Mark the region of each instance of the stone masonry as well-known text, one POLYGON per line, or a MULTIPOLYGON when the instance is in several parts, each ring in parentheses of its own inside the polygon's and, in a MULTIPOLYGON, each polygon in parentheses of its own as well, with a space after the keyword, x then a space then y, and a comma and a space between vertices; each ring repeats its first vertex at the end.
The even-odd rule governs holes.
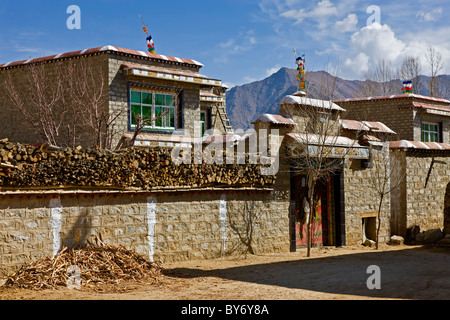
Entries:
POLYGON ((438 228, 442 228, 444 223, 444 213, 447 190, 450 180, 450 161, 448 152, 445 151, 432 153, 425 151, 416 151, 394 150, 390 153, 401 163, 400 174, 402 178, 402 182, 399 189, 393 195, 391 220, 392 230, 395 234, 406 236, 406 230, 416 225, 420 227, 420 230, 428 230, 438 228))
POLYGON ((268 190, 196 190, 182 192, 123 193, 119 192, 74 192, 39 194, 30 193, 3 195, 0 202, 0 274, 3 275, 16 269, 25 262, 54 255, 65 245, 84 244, 100 234, 105 242, 116 245, 123 245, 154 261, 165 262, 192 259, 204 259, 249 253, 286 252, 289 248, 289 221, 288 210, 289 202, 278 196, 276 192, 268 190))
POLYGON ((445 100, 428 97, 413 95, 395 95, 397 96, 377 97, 355 99, 339 100, 335 101, 338 105, 346 109, 343 118, 361 121, 380 121, 397 133, 391 140, 410 140, 421 141, 421 121, 428 120, 442 122, 442 141, 448 143, 450 138, 449 133, 450 129, 449 124, 449 112, 439 112, 427 113, 425 108, 415 107, 413 106, 424 106, 427 108, 449 108, 450 102, 445 100))

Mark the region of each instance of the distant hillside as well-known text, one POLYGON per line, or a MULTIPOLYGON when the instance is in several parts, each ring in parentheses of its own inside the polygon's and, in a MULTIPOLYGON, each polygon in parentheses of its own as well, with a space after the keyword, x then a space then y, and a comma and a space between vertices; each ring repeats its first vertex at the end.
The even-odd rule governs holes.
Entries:
MULTIPOLYGON (((279 108, 278 104, 283 96, 295 93, 298 87, 297 70, 282 67, 279 71, 262 80, 229 89, 226 94, 227 108, 227 112, 234 129, 246 129, 254 127, 250 123, 263 113, 278 113, 279 108)), ((345 80, 338 77, 335 77, 324 71, 307 72, 307 92, 309 97, 331 100, 349 98, 382 95, 380 85, 372 82, 355 80, 345 80)), ((441 96, 447 99, 450 95, 450 75, 440 76, 441 96)), ((401 80, 395 80, 387 85, 389 91, 388 94, 397 94, 401 93, 401 80)), ((421 95, 429 95, 428 91, 429 77, 421 76, 420 81, 421 95)))

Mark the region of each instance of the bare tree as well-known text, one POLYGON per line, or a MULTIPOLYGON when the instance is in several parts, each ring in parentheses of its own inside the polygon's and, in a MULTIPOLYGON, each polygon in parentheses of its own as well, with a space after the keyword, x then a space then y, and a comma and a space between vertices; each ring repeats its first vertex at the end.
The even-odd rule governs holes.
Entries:
POLYGON ((384 96, 398 92, 400 88, 393 82, 397 77, 398 75, 389 61, 382 59, 378 61, 378 62, 373 72, 373 80, 378 83, 378 88, 379 94, 384 96))
MULTIPOLYGON (((26 89, 17 89, 11 73, 8 73, 4 85, 7 94, 13 107, 23 115, 27 123, 32 126, 42 139, 54 145, 62 145, 61 132, 61 128, 64 122, 64 118, 70 109, 61 107, 60 103, 64 93, 64 88, 63 83, 60 78, 52 79, 48 76, 43 64, 28 66, 27 73, 24 83, 26 89)), ((56 72, 60 74, 60 68, 56 66, 56 72)))
POLYGON ((429 91, 429 95, 433 97, 439 95, 439 87, 438 78, 437 78, 439 74, 442 70, 444 66, 444 63, 442 59, 442 56, 434 47, 430 46, 426 52, 425 56, 427 61, 430 74, 429 91))
MULTIPOLYGON (((72 115, 72 119, 78 119, 77 123, 87 127, 92 131, 91 144, 100 148, 112 149, 112 144, 115 131, 115 122, 117 118, 125 112, 125 110, 111 111, 108 107, 108 87, 104 75, 104 70, 97 68, 90 62, 84 59, 79 59, 68 64, 64 80, 65 86, 63 103, 71 105, 72 115)), ((75 124, 71 129, 73 130, 72 139, 74 141, 77 134, 77 129, 75 124)))
POLYGON ((368 97, 377 96, 378 94, 378 84, 372 79, 374 78, 372 72, 369 70, 364 73, 363 82, 363 84, 361 90, 361 97, 368 97))
POLYGON ((404 81, 405 80, 411 80, 412 82, 412 91, 415 95, 420 93, 420 80, 421 66, 420 61, 418 57, 414 57, 410 56, 404 59, 401 65, 401 75, 404 81))
POLYGON ((373 168, 371 177, 369 181, 371 187, 376 193, 378 197, 377 225, 376 234, 376 250, 379 246, 379 237, 382 221, 381 222, 382 212, 382 204, 392 191, 396 189, 402 181, 401 172, 401 163, 396 159, 390 157, 389 142, 385 142, 383 147, 380 149, 371 148, 371 153, 373 168))
POLYGON ((324 68, 324 72, 322 73, 320 78, 316 95, 318 99, 328 100, 331 101, 337 99, 336 95, 339 89, 338 84, 338 76, 340 69, 340 64, 332 65, 328 62, 327 62, 324 68))
POLYGON ((108 105, 108 87, 104 75, 107 71, 95 65, 93 61, 81 58, 52 64, 37 64, 28 66, 20 71, 25 73, 25 81, 22 87, 18 86, 12 75, 8 73, 4 85, 12 106, 21 113, 27 123, 31 125, 41 139, 53 145, 64 147, 74 147, 82 141, 96 147, 111 149, 115 128, 114 122, 124 111, 110 112, 108 105))
POLYGON ((395 69, 390 62, 384 59, 380 59, 377 63, 373 68, 365 72, 364 77, 364 81, 361 93, 364 97, 377 96, 381 95, 382 96, 393 94, 400 92, 401 86, 396 80, 400 77, 400 72, 395 69))
POLYGON ((307 256, 309 257, 311 253, 312 236, 311 229, 313 217, 317 205, 316 192, 316 186, 318 181, 327 179, 332 175, 342 170, 344 160, 355 145, 356 141, 343 137, 339 136, 339 110, 335 109, 330 101, 311 99, 305 98, 307 102, 295 109, 297 121, 297 127, 301 128, 299 133, 295 133, 296 141, 291 143, 286 144, 284 153, 294 175, 304 175, 307 188, 307 203, 305 207, 306 221, 306 234, 307 256))

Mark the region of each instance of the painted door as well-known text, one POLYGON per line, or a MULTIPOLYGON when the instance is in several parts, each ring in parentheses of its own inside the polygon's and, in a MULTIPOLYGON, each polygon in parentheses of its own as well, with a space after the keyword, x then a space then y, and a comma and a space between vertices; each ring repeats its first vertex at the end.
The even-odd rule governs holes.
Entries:
MULTIPOLYGON (((315 197, 316 201, 311 224, 311 232, 312 236, 311 241, 312 246, 332 244, 332 237, 327 236, 329 232, 333 228, 332 224, 333 220, 333 213, 330 206, 328 206, 330 195, 330 180, 328 179, 325 181, 319 181, 316 185, 315 197)), ((292 192, 293 200, 295 200, 295 226, 296 246, 299 247, 306 246, 306 237, 307 225, 305 207, 307 204, 307 195, 306 178, 303 176, 294 176, 292 182, 292 192)))

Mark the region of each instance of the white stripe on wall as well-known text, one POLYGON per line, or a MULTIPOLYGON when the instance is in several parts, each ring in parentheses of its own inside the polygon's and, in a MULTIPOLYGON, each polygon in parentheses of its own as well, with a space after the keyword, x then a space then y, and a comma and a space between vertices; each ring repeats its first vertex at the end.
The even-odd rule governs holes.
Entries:
POLYGON ((219 212, 220 232, 222 243, 222 254, 224 254, 226 249, 227 231, 227 210, 226 195, 222 194, 220 198, 219 212))
POLYGON ((154 197, 148 197, 147 200, 147 216, 148 232, 147 236, 148 240, 149 252, 149 259, 152 263, 153 262, 155 239, 155 235, 156 213, 156 198, 154 197))
POLYGON ((53 256, 57 255, 60 249, 61 241, 60 235, 62 226, 62 207, 61 202, 59 196, 58 198, 54 198, 50 200, 49 206, 51 209, 51 216, 50 225, 52 230, 53 240, 52 250, 53 256))

